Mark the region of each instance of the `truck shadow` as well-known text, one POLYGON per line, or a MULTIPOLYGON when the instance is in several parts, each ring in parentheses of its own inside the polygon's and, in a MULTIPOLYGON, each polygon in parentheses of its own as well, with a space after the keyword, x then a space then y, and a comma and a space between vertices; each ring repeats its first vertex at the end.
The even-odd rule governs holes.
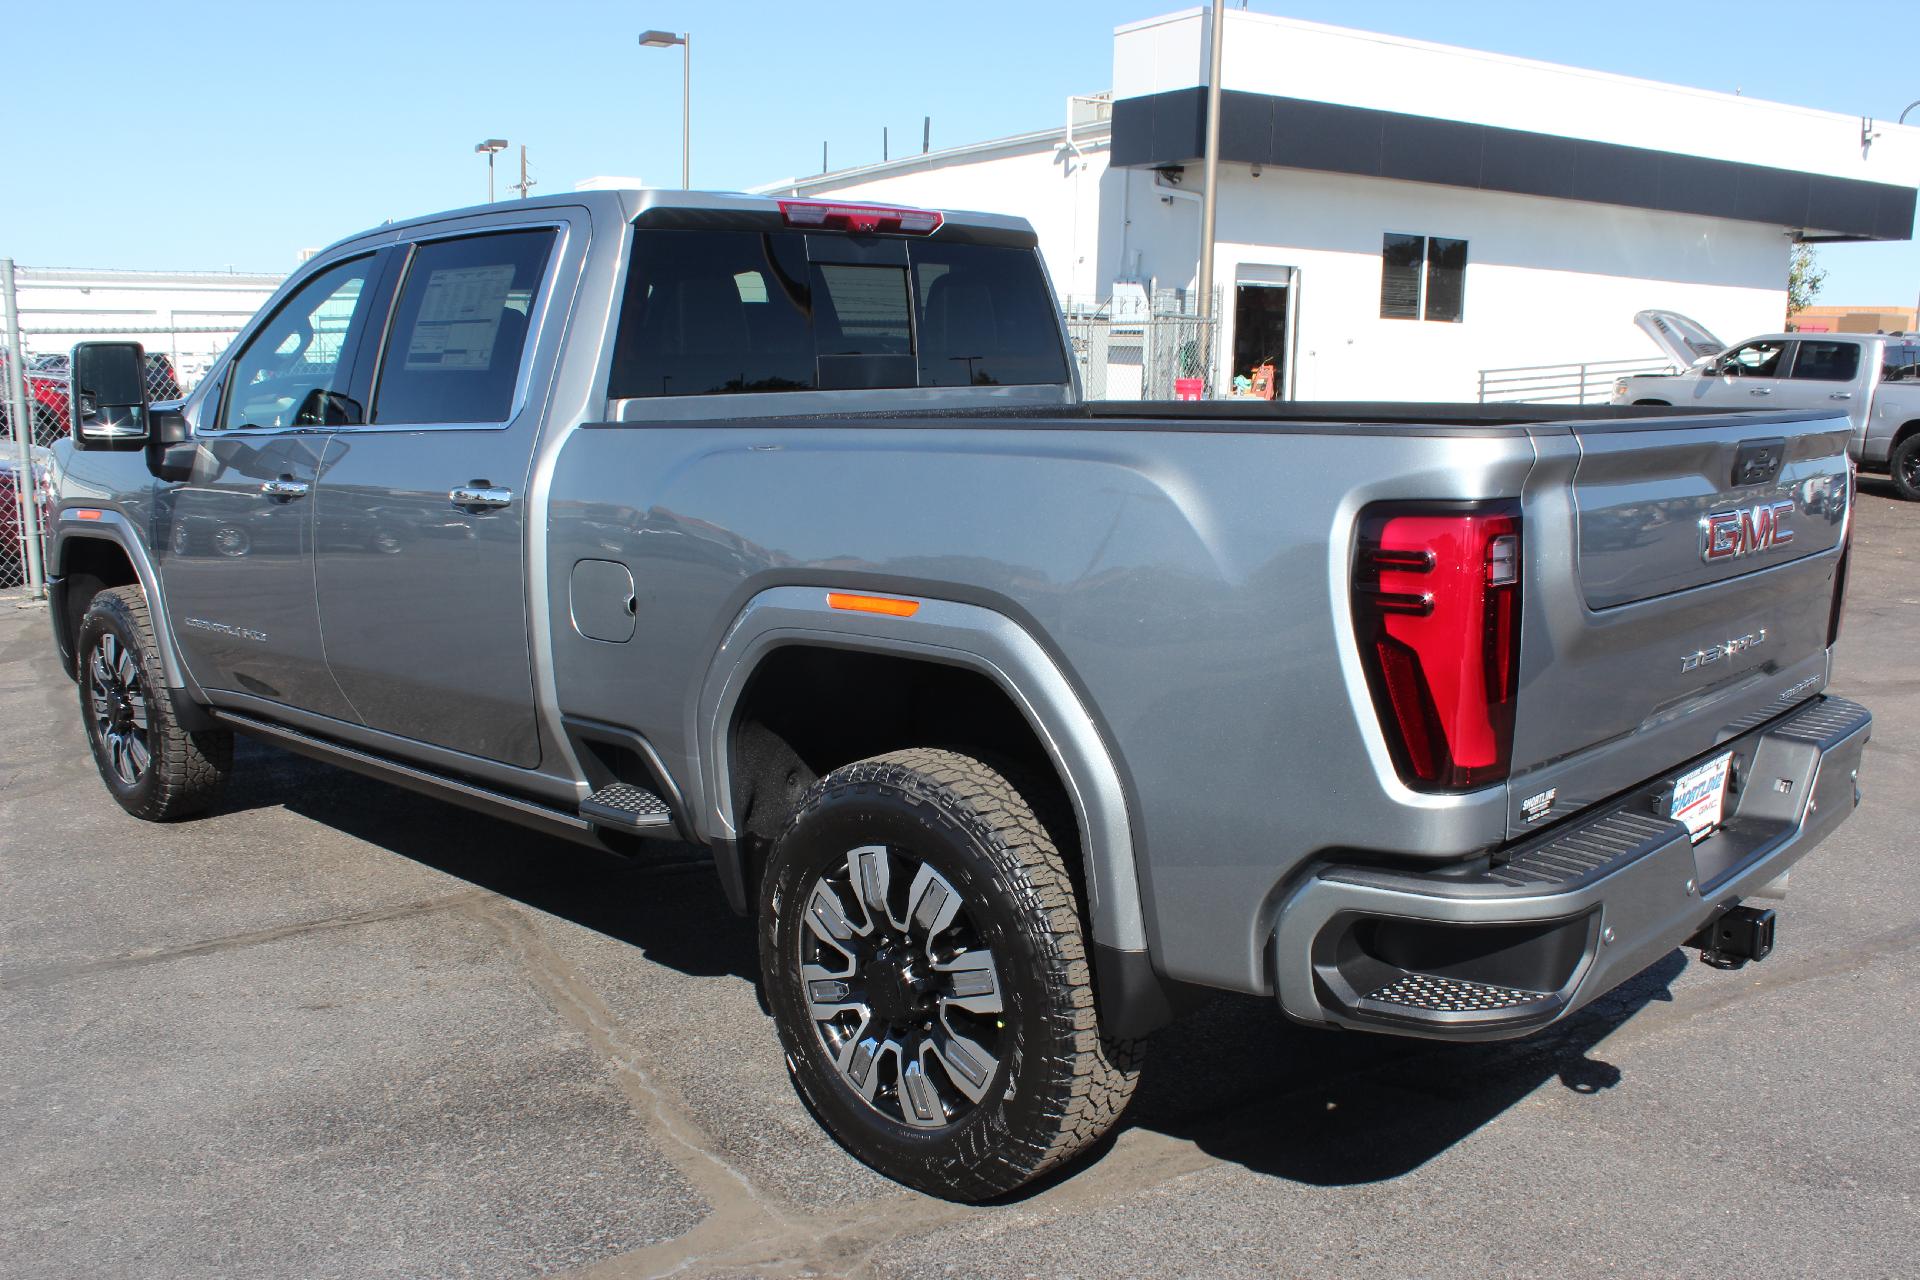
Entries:
POLYGON ((1622 1071, 1592 1052, 1601 1041, 1650 1002, 1671 1000, 1667 987, 1688 963, 1678 949, 1563 1024, 1525 1040, 1482 1044, 1448 1043, 1307 1028, 1282 1019, 1269 999, 1222 996, 1154 1036, 1127 1124, 1187 1139, 1211 1155, 1271 1175, 1323 1187, 1390 1180, 1418 1168, 1550 1082, 1579 1094, 1595 1094, 1622 1083, 1622 1071))
POLYGON ((220 812, 275 806, 440 872, 631 945, 650 960, 695 977, 730 976, 757 983, 758 963, 753 929, 728 906, 705 851, 673 842, 641 842, 642 854, 627 858, 531 831, 429 797, 296 756, 244 737, 236 741, 236 768, 220 812))
MULTIPOLYGON (((1687 963, 1678 950, 1561 1026, 1528 1040, 1492 1044, 1453 1044, 1309 1029, 1284 1020, 1269 999, 1216 996, 1148 1039, 1140 1087, 1122 1125, 1185 1139, 1217 1158, 1294 1182, 1330 1186, 1389 1180, 1418 1168, 1552 1080, 1577 1093, 1597 1093, 1621 1082, 1620 1070, 1591 1054, 1597 1044, 1649 1002, 1670 999, 1666 988, 1687 963)), ((276 805, 407 859, 628 944, 650 960, 689 975, 758 981, 754 930, 727 906, 704 852, 661 841, 637 858, 615 856, 515 828, 460 808, 244 740, 225 811, 276 805)), ((1011 1197, 1022 1200, 1095 1165, 1112 1136, 1084 1159, 1011 1197)))

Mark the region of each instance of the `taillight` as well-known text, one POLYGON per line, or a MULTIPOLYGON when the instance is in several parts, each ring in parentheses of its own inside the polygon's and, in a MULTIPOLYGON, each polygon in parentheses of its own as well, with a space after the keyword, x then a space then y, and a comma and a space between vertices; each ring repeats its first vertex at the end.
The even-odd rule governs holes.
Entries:
POLYGON ((1521 523, 1517 505, 1508 502, 1442 505, 1386 505, 1363 512, 1353 584, 1353 615, 1372 696, 1401 777, 1408 785, 1425 790, 1468 790, 1504 780, 1510 769, 1518 672, 1521 523))
POLYGON ((939 211, 914 209, 890 206, 789 200, 780 200, 779 205, 786 225, 863 233, 931 234, 943 224, 943 214, 939 211))

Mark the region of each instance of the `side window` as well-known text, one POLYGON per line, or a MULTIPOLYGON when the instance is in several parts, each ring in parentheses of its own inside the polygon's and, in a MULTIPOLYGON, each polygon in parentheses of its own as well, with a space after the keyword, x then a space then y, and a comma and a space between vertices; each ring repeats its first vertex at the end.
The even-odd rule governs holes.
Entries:
POLYGON ((345 398, 346 380, 351 370, 343 357, 368 287, 374 258, 366 256, 327 267, 301 286, 251 339, 235 359, 230 374, 230 390, 219 424, 222 428, 342 425, 362 421, 361 406, 345 398))
POLYGON ((1798 343, 1791 378, 1796 379, 1849 382, 1855 378, 1859 370, 1860 345, 1849 342, 1823 341, 1802 339, 1798 343))
POLYGON ((509 417, 529 328, 530 315, 556 236, 555 230, 545 229, 496 233, 421 244, 415 249, 399 294, 380 367, 372 420, 375 424, 501 422, 509 417))
POLYGON ((1773 378, 1779 376, 1781 358, 1786 346, 1785 342, 1776 340, 1756 340, 1731 350, 1716 363, 1717 370, 1724 376, 1773 378))

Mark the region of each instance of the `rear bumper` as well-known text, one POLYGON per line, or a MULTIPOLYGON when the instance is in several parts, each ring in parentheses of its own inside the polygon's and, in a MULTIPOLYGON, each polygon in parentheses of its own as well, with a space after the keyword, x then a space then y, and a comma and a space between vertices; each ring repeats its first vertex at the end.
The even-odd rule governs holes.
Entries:
POLYGON ((1872 724, 1868 710, 1844 699, 1819 696, 1768 725, 1722 744, 1702 759, 1734 753, 1725 824, 1697 844, 1668 813, 1673 779, 1693 763, 1668 772, 1601 807, 1506 850, 1465 873, 1408 873, 1339 865, 1324 867, 1294 893, 1279 916, 1273 947, 1275 987, 1284 1011, 1300 1020, 1437 1038, 1498 1039, 1523 1035, 1556 1021, 1622 983, 1694 935, 1706 922, 1776 878, 1834 829, 1860 801, 1856 770, 1872 724))

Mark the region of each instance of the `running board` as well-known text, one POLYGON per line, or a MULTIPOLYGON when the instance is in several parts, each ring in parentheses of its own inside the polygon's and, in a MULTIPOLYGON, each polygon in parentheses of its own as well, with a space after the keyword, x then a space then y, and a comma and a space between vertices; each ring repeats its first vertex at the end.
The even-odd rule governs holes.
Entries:
POLYGON ((234 730, 265 739, 296 753, 516 823, 601 849, 594 824, 585 818, 531 800, 430 771, 250 715, 219 708, 209 708, 210 716, 234 730))
POLYGON ((593 824, 641 835, 659 835, 669 838, 678 838, 670 806, 653 791, 632 784, 616 782, 595 791, 579 805, 579 816, 593 824))

